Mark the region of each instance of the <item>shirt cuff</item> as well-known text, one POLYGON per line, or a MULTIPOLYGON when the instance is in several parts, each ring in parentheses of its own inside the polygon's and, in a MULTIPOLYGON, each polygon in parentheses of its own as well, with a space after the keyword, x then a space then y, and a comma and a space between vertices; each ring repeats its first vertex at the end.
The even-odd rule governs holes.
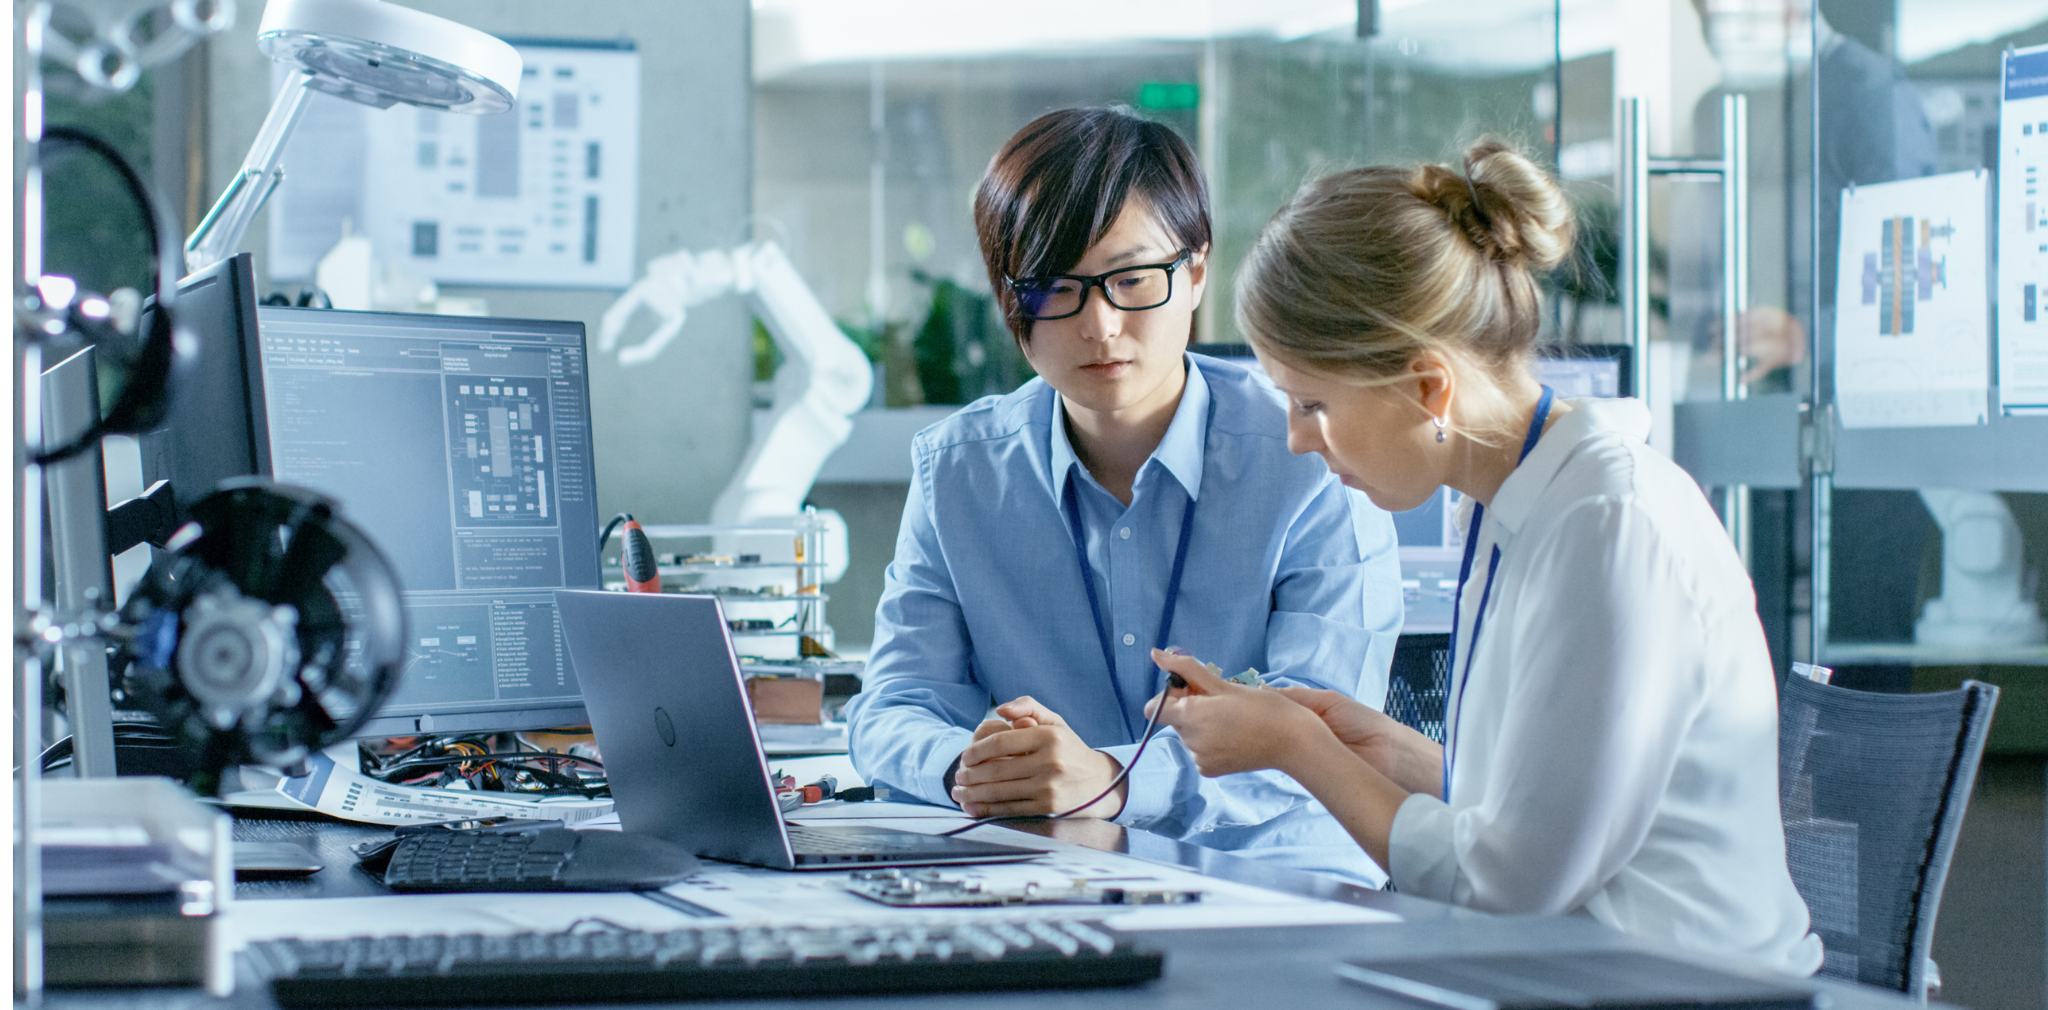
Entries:
POLYGON ((1122 808, 1112 819, 1115 823, 1141 827, 1169 816, 1177 806, 1176 792, 1184 775, 1174 748, 1158 746, 1160 741, 1155 738, 1145 757, 1133 768, 1132 761, 1137 749, 1136 744, 1097 748, 1131 770, 1125 781, 1126 799, 1122 808))
POLYGON ((962 753, 973 741, 972 731, 955 727, 941 730, 927 752, 929 756, 925 767, 919 770, 916 787, 909 790, 927 802, 945 806, 957 806, 950 796, 951 779, 962 753))
POLYGON ((1454 810, 1441 800, 1426 793, 1414 793, 1398 807, 1390 832, 1388 874, 1401 893, 1454 903, 1459 871, 1453 845, 1454 810))

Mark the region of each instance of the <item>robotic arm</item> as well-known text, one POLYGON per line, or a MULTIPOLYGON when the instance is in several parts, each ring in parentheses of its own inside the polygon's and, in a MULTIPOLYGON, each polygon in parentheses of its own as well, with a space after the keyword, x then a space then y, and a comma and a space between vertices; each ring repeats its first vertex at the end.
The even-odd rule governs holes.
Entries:
MULTIPOLYGON (((785 356, 774 378, 774 400, 766 418, 756 422, 750 445, 736 473, 714 502, 710 522, 722 526, 788 519, 803 512, 803 502, 825 460, 848 438, 852 415, 868 402, 873 374, 864 352, 841 332, 775 242, 759 242, 726 250, 674 252, 650 262, 647 272, 602 316, 598 345, 601 353, 616 353, 621 366, 641 365, 658 357, 679 333, 690 307, 730 293, 745 295, 785 356), (619 346, 628 321, 644 307, 660 318, 652 333, 636 344, 619 346)), ((828 554, 833 564, 824 581, 833 581, 844 571, 844 525, 839 522, 830 535, 841 545, 828 554)))

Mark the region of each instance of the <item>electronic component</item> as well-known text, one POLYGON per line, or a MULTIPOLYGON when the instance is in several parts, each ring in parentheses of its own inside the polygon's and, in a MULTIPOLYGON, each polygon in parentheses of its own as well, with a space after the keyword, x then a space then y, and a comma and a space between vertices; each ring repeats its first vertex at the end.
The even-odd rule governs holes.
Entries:
POLYGON ((794 777, 777 770, 771 777, 777 791, 778 803, 784 813, 792 812, 804 805, 831 800, 847 802, 860 802, 886 800, 891 791, 884 787, 861 786, 839 789, 835 778, 826 775, 810 785, 798 787, 794 777))
POLYGON ((658 1000, 1063 988, 1133 985, 1160 977, 1165 955, 1122 938, 1097 920, 1017 920, 935 925, 739 928, 708 926, 665 932, 622 930, 494 935, 359 936, 341 940, 273 940, 250 944, 247 955, 282 1007, 477 1005, 496 1003, 553 1004, 658 1000))
POLYGON ((625 577, 627 592, 662 592, 661 578, 651 543, 641 524, 628 514, 621 513, 624 529, 622 536, 621 568, 625 577))
POLYGON ((981 880, 935 870, 885 869, 853 872, 845 888, 853 894, 893 907, 970 907, 1045 904, 1138 905, 1188 904, 1200 901, 1202 892, 1167 889, 1142 889, 1098 884, 1085 879, 1075 879, 1066 885, 1048 886, 1032 882, 1010 887, 993 886, 981 880))
POLYGON ((199 765, 193 784, 201 793, 212 794, 224 769, 234 763, 290 764, 355 732, 394 690, 403 658, 406 627, 394 568, 360 530, 337 515, 334 502, 308 491, 241 477, 192 506, 193 522, 172 541, 175 550, 153 565, 121 613, 129 630, 115 660, 127 688, 180 742, 199 765))

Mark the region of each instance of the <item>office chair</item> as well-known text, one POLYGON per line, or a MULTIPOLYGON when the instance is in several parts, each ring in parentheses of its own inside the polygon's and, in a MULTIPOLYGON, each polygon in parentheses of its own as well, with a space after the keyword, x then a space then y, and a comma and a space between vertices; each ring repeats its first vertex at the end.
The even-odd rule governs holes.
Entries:
POLYGON ((1923 1001, 1940 988, 1938 970, 1929 955, 1943 886, 1995 709, 1998 688, 1974 680, 1953 691, 1918 694, 1872 693, 1831 686, 1794 674, 1780 686, 1780 788, 1788 867, 1827 951, 1820 975, 1900 991, 1923 1001))
POLYGON ((1401 634, 1398 639, 1391 665, 1388 691, 1383 712, 1439 743, 1444 741, 1448 682, 1448 655, 1450 636, 1446 634, 1401 634))

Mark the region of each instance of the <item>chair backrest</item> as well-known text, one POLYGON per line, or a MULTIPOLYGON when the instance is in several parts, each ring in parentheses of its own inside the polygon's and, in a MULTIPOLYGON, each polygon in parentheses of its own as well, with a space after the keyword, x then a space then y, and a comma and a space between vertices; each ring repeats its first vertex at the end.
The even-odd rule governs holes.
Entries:
POLYGON ((1820 975, 1892 989, 1925 999, 1935 914, 1995 708, 1998 688, 1974 680, 1953 691, 1917 694, 1864 693, 1792 676, 1780 686, 1780 789, 1789 869, 1827 951, 1820 975))
POLYGON ((1445 734, 1445 714, 1448 692, 1448 657, 1450 636, 1446 634, 1402 634, 1398 638, 1390 669, 1389 686, 1384 711, 1398 721, 1413 728, 1439 743, 1443 742, 1445 734))

